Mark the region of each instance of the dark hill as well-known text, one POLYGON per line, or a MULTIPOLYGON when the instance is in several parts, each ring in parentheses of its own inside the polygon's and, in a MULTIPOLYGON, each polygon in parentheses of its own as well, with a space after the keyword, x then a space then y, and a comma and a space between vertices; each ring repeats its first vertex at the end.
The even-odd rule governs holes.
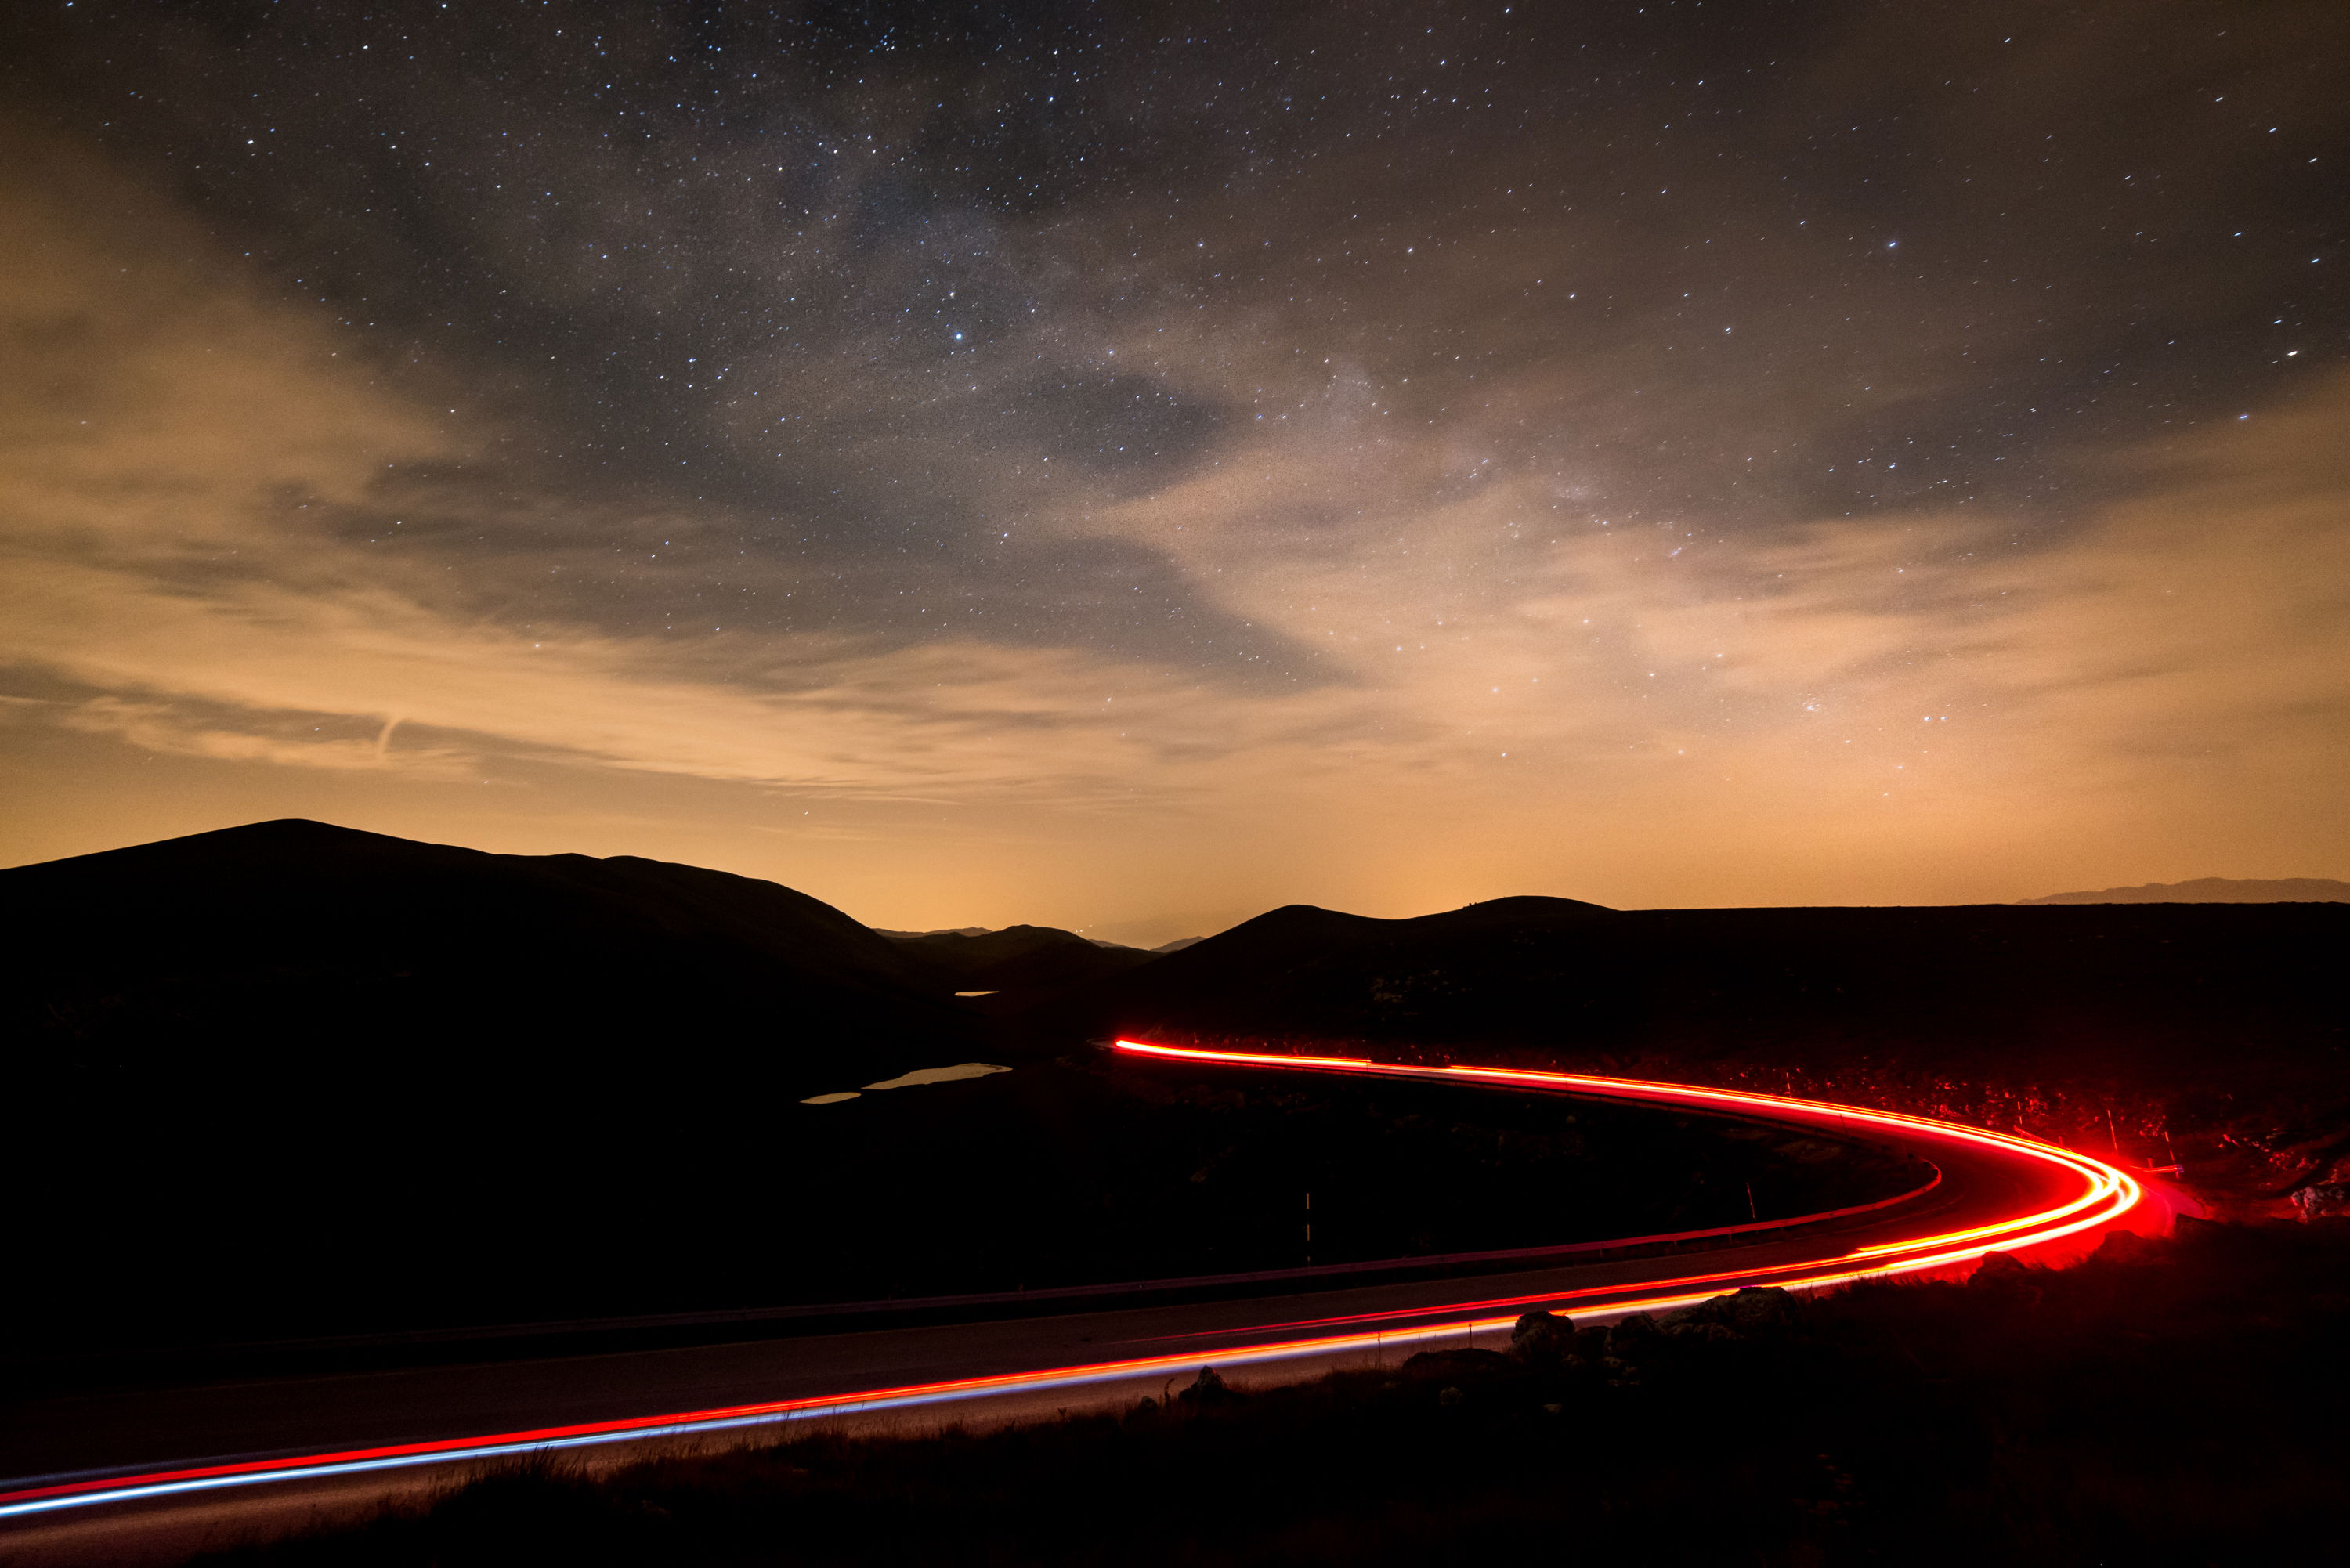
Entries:
POLYGON ((470 1320, 569 1315, 574 1299, 700 1302, 728 1267, 773 1256, 806 1176, 840 1154, 799 1099, 936 1065, 1025 1060, 1021 1037, 969 1012, 887 940, 822 902, 773 883, 644 859, 503 856, 288 820, 0 872, 11 930, 0 997, 9 1092, 0 1132, 0 1181, 10 1194, 16 1256, 49 1286, 0 1308, 0 1336, 76 1326, 122 1336, 283 1332, 299 1324, 402 1322, 429 1309, 470 1320))
POLYGON ((1487 1000, 1515 1007, 1521 955, 1542 964, 1572 949, 1616 912, 1596 905, 1559 898, 1523 897, 1498 899, 1448 912, 1403 919, 1380 919, 1301 905, 1284 906, 1159 959, 1144 970, 1081 990, 1036 1012, 1037 1020, 1096 1033, 1155 1026, 1335 1035, 1390 1034, 1435 1006, 1456 1016, 1441 1027, 1473 1029, 1487 1000))
POLYGON ((0 897, 18 919, 5 1006, 15 1033, 62 1049, 140 1050, 167 1032, 180 1051, 210 1046, 234 1054, 346 1057, 359 1048, 517 1058, 658 1047, 676 1065, 751 1059, 762 1084, 778 1092, 930 1064, 941 1041, 975 1040, 972 1026, 894 945, 825 903, 770 882, 637 857, 499 856, 289 819, 2 871, 0 897))
POLYGON ((1618 1058, 1662 1051, 1691 1059, 1787 1047, 1799 1058, 1827 1047, 1929 1058, 1983 1054, 2123 1065, 2177 1049, 2197 1051, 2266 1034, 2288 1050, 2341 1044, 2345 1020, 2336 984, 2350 909, 2331 904, 1732 909, 1614 911, 1565 900, 1514 898, 1413 919, 1378 920, 1302 906, 1280 909, 1044 1011, 1056 1023, 1094 1033, 1155 1028, 1292 1033, 1419 1045, 1543 1045, 1618 1058))
POLYGON ((1527 897, 1499 899, 1435 915, 1392 920, 1351 915, 1305 905, 1284 906, 1158 960, 1149 969, 1083 991, 1054 1018, 1097 1032, 1109 1018, 1160 1018, 1215 1027, 1352 1033, 1420 1010, 1394 989, 1409 974, 1423 974, 1432 995, 1451 994, 1502 956, 1523 948, 1568 944, 1612 910, 1568 899, 1527 897))
POLYGON ((892 934, 890 938, 908 962, 950 990, 1036 992, 1115 976, 1153 961, 1154 954, 1138 950, 1097 944, 1067 930, 1019 924, 1001 930, 892 934))
POLYGON ((2342 954, 2350 950, 2350 906, 2324 903, 1610 911, 1552 899, 1506 899, 1414 920, 1376 920, 1302 907, 1278 910, 1107 983, 1084 988, 1029 1012, 1029 1022, 1076 1033, 1242 1041, 1486 1062, 1505 1059, 1636 1075, 1708 1078, 1869 1099, 2124 1147, 2133 1136, 2154 1164, 2168 1159, 2166 1135, 2193 1125, 2208 1132, 2210 1158, 2281 1189, 2350 1161, 2350 1013, 2341 990, 2342 954))

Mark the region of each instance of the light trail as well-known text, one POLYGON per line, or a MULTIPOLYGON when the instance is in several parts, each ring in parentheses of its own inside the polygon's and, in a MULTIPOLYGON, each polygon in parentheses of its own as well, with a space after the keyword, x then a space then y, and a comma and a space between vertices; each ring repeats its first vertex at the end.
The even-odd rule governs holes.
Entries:
POLYGON ((1993 1222, 1860 1247, 1834 1259, 1392 1312, 1254 1326, 1236 1334, 1351 1325, 1349 1332, 805 1398, 331 1452, 228 1462, 138 1474, 72 1479, 0 1494, 0 1519, 277 1481, 318 1479, 556 1451, 611 1443, 740 1430, 824 1417, 914 1407, 1003 1394, 1075 1387, 1211 1365, 1235 1366, 1356 1352, 1503 1330, 1526 1310, 1579 1301, 1612 1314, 1669 1309, 1708 1299, 1731 1281, 1811 1290, 1863 1279, 1949 1267, 1993 1251, 2042 1246, 2117 1220, 2140 1202, 2144 1190, 2128 1174, 2091 1158, 2022 1137, 1898 1113, 1743 1091, 1515 1069, 1409 1066, 1362 1059, 1220 1052, 1118 1040, 1120 1054, 1219 1065, 1484 1083, 1725 1112, 1783 1123, 1876 1127, 1914 1138, 1958 1142, 2076 1179, 2080 1189, 2064 1202, 1993 1222), (1410 1326, 1398 1320, 1433 1316, 1449 1321, 1410 1326))
MULTIPOLYGON (((1520 1069, 1419 1067, 1355 1058, 1291 1057, 1159 1045, 1120 1039, 1115 1044, 1120 1053, 1220 1065, 1301 1066, 1316 1071, 1430 1080, 1462 1079, 1513 1084, 1555 1092, 1676 1105, 1805 1124, 1870 1125, 1903 1134, 1959 1142, 2014 1155, 2064 1170, 2081 1179, 2081 1191, 2064 1204, 1971 1228, 1857 1248, 1844 1256, 1866 1266, 1823 1269, 1817 1262, 1762 1270, 1744 1269, 1653 1283, 1641 1289, 1728 1282, 1773 1282, 1785 1288, 1820 1288, 1877 1275, 1925 1271, 1971 1261, 1991 1251, 2042 1246, 2116 1220, 2142 1201, 2143 1187, 2126 1173, 2085 1156, 2028 1137, 1895 1112, 1746 1091, 1520 1069)), ((1628 1287, 1610 1286, 1499 1299, 1439 1310, 1460 1312, 1510 1306, 1523 1307, 1616 1294, 1628 1287)), ((1705 1299, 1701 1293, 1607 1303, 1608 1311, 1630 1312, 1705 1299)), ((1432 1315, 1430 1311, 1407 1311, 1265 1326, 1294 1327, 1432 1315)))

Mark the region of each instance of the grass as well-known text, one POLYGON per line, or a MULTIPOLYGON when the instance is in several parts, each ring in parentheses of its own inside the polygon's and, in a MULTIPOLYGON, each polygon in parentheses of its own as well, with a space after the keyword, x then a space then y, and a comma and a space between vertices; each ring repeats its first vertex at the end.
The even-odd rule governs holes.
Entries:
POLYGON ((1758 1292, 1611 1330, 1532 1322, 1513 1352, 1426 1355, 1400 1368, 1243 1395, 1205 1380, 1165 1403, 1008 1429, 896 1439, 812 1436, 763 1449, 645 1464, 594 1477, 556 1466, 513 1470, 354 1529, 204 1557, 208 1568, 452 1568, 478 1564, 954 1564, 1939 1563, 2197 1565, 2327 1560, 2350 1541, 2350 1508, 2340 1483, 2350 1444, 2334 1394, 2350 1381, 2350 1223, 2194 1225, 2171 1242, 2115 1241, 2080 1267, 2051 1273, 1994 1261, 1968 1283, 1871 1283, 1806 1301, 1758 1292))

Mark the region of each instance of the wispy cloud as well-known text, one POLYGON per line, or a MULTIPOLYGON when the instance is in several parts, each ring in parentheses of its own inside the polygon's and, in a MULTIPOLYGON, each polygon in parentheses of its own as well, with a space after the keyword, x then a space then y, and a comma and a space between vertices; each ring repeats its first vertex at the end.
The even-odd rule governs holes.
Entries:
MULTIPOLYGON (((2220 872, 2318 873, 2345 866, 2350 384, 2280 348, 2206 348, 2181 379, 2142 329, 2155 313, 2196 332, 2275 284, 2217 238, 2110 254, 2106 209, 2130 166, 2051 172, 2030 247, 2000 226, 2024 133, 2129 113, 2137 81, 2067 24, 2019 48, 1967 46, 1979 87, 1903 135, 1912 181, 1778 179, 1812 158, 1814 121, 1919 86, 1914 25, 1892 14, 1814 39, 1785 83, 1741 78, 1718 123, 1566 92, 1549 70, 1487 73, 1521 111, 1395 140, 1383 119, 1266 119, 1249 151, 1207 147, 1175 99, 1090 103, 1191 167, 1071 143, 1064 192, 996 184, 972 151, 1003 114, 989 58, 874 79, 863 96, 746 79, 729 135, 677 118, 619 147, 531 62, 510 62, 543 127, 529 138, 422 65, 351 67, 442 140, 362 167, 304 151, 340 124, 327 99, 268 97, 285 139, 267 180, 179 161, 173 127, 77 137, 9 121, 0 182, 0 660, 23 677, 11 733, 56 741, 89 776, 132 756, 275 814, 308 786, 432 820, 455 782, 528 774, 532 831, 727 859, 735 842, 840 848, 829 867, 902 899, 926 877, 987 898, 1034 858, 1070 919, 1315 897, 1388 910, 1530 888, 1634 902, 1999 896, 2220 872), (2167 389, 2123 408, 2097 364, 2167 389)), ((207 66, 153 90, 206 126, 277 80, 201 26, 125 42, 207 66)), ((1280 102, 1344 104, 1355 21, 1309 7, 1280 102)), ((2248 167, 2199 132, 2160 130, 2172 201, 2210 202, 2248 167)), ((651 19, 595 35, 650 82, 676 63, 651 19)), ((2229 68, 2284 93, 2293 62, 2261 56, 2229 68)), ((1223 78, 1207 55, 1167 70, 1206 95, 1223 78)), ((991 910, 927 907, 898 923, 960 924, 991 910)))
POLYGON ((378 739, 304 737, 290 732, 289 715, 244 711, 241 728, 207 727, 173 705, 101 696, 66 709, 57 722, 74 731, 112 738, 153 753, 337 771, 383 770, 419 779, 453 780, 475 772, 471 757, 444 747, 391 752, 387 744, 391 726, 387 725, 378 739))

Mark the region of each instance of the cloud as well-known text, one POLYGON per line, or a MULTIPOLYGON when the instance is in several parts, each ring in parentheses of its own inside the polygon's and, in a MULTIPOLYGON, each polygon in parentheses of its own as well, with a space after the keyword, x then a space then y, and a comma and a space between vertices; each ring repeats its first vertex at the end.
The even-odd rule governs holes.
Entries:
POLYGON ((289 494, 323 503, 357 504, 390 462, 455 459, 470 450, 442 410, 385 389, 374 367, 340 340, 324 314, 269 302, 200 229, 76 145, 1 126, 14 150, 0 183, 0 314, 12 351, 12 373, 0 380, 1 480, 10 541, 82 555, 140 551, 154 561, 216 560, 268 531, 258 504, 289 494))
MULTIPOLYGON (((1652 67, 1725 96, 1663 135, 1655 104, 1570 91, 1531 48, 1486 73, 1504 112, 1441 122, 1347 110, 1360 25, 1336 9, 1295 23, 1315 49, 1253 121, 1251 148, 1163 166, 1024 120, 1028 151, 972 143, 1006 109, 991 49, 874 79, 864 96, 744 81, 725 135, 653 103, 627 147, 566 98, 570 36, 492 99, 422 56, 349 67, 380 118, 436 125, 442 144, 357 166, 331 143, 348 95, 278 92, 276 57, 181 29, 204 69, 122 78, 202 127, 264 91, 283 150, 197 171, 183 123, 120 131, 113 153, 12 123, 1 180, 0 657, 47 701, 7 704, 16 732, 60 736, 105 766, 124 748, 270 781, 405 791, 519 768, 595 825, 685 809, 796 846, 837 844, 928 872, 944 841, 1028 856, 1064 855, 1089 914, 1352 897, 1391 909, 1541 886, 1617 901, 2012 893, 2241 869, 2326 870, 2343 845, 2349 389, 2242 337, 2153 348, 2146 322, 2234 320, 2286 264, 2188 235, 2109 253, 2136 147, 2093 135, 2138 88, 2069 29, 2024 49, 1967 45, 1982 92, 1912 120, 1868 107, 1881 92, 1925 102, 1914 20, 1825 25, 1781 78, 1652 67), (1884 147, 1814 144, 1823 114, 1880 127, 1884 147), (2043 171, 2050 126, 2080 143, 2043 171), (1999 214, 2029 201, 2031 244, 1999 214)), ((2168 127, 2158 150, 2205 203, 2239 175, 2217 138, 2168 127)), ((1094 109, 1162 147, 1200 142, 1173 96, 1094 109)), ((653 21, 609 32, 649 104, 673 53, 653 21)), ((1172 71, 1204 92, 1222 80, 1212 49, 1172 71)))
POLYGON ((376 739, 301 737, 284 733, 292 714, 241 712, 242 728, 206 727, 180 708, 161 703, 142 703, 108 696, 92 699, 59 713, 57 721, 68 730, 109 737, 153 753, 341 772, 386 771, 420 780, 452 780, 478 772, 473 758, 449 748, 392 751, 388 744, 393 726, 388 722, 376 739), (265 732, 255 726, 272 723, 276 732, 265 732))
MULTIPOLYGON (((502 519, 432 475, 479 452, 420 395, 346 359, 313 315, 259 304, 161 217, 95 235, 59 202, 20 202, 10 317, 48 389, 9 410, 33 435, 0 454, 8 498, 5 657, 92 692, 57 722, 154 753, 288 767, 452 777, 488 755, 702 779, 835 800, 1046 807, 1065 815, 1310 817, 1333 840, 1403 813, 1480 801, 1489 833, 1531 814, 1642 818, 1642 833, 1800 831, 1833 840, 1914 833, 1915 812, 1989 811, 2054 832, 2084 809, 2180 813, 2281 771, 2312 780, 2340 760, 2344 670, 2342 472, 2331 437, 2350 408, 2341 383, 2209 435, 2108 460, 2114 499, 2054 542, 1986 510, 1726 528, 1711 512, 1637 523, 1603 515, 1570 475, 1479 455, 1554 391, 1500 383, 1482 415, 1389 434, 1374 398, 1341 376, 1299 419, 1161 487, 1040 520, 1066 540, 1147 546, 1218 614, 1311 653, 1324 678, 1239 691, 1170 664, 1102 656, 1074 622, 1059 646, 951 634, 908 645, 847 627, 616 631, 578 619, 487 614, 525 576, 590 566, 590 548, 548 542, 562 500, 525 497, 502 519), (1822 824, 1818 815, 1887 802, 1895 819, 1822 824), (123 254, 137 264, 101 296, 86 282, 123 254), (424 742, 388 747, 376 736, 397 715, 424 742)), ((863 843, 869 830, 834 823, 800 829, 863 843)))

